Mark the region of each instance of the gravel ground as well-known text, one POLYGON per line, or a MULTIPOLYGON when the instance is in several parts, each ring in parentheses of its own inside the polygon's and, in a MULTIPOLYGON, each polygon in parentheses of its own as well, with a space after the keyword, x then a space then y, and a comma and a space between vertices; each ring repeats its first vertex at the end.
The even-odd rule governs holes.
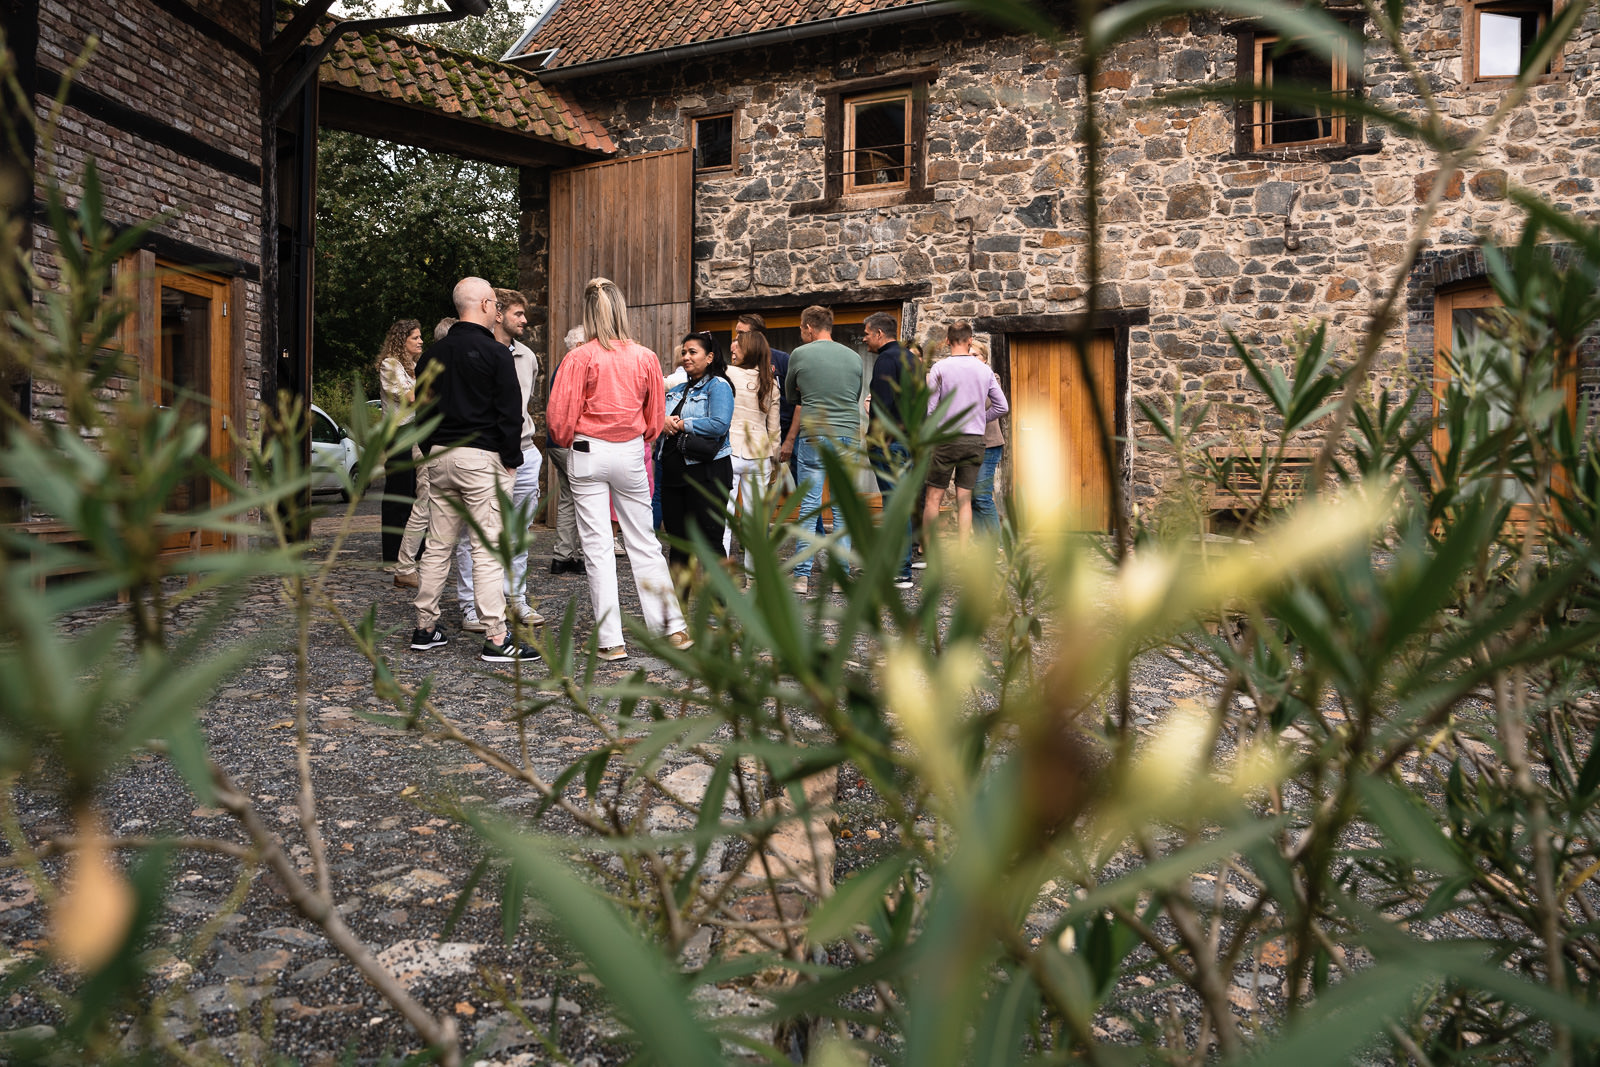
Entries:
MULTIPOLYGON (((562 1050, 578 1064, 616 1064, 626 1056, 589 983, 570 967, 558 936, 536 919, 507 947, 494 888, 480 894, 441 943, 457 892, 481 857, 476 841, 440 812, 442 800, 462 800, 513 813, 531 808, 539 798, 455 746, 441 745, 362 719, 358 712, 387 710, 374 698, 372 670, 332 619, 318 617, 311 627, 308 707, 313 775, 338 908, 349 925, 431 1011, 455 1014, 464 1037, 495 1050, 486 1063, 524 1064, 539 1046, 509 1021, 491 985, 522 983, 509 994, 540 1022, 559 1031, 562 1050)), ((244 874, 232 857, 192 851, 176 854, 161 935, 158 973, 176 995, 167 1015, 169 1033, 185 1045, 204 1040, 236 1061, 264 1047, 308 1064, 332 1063, 352 1052, 359 1063, 417 1047, 414 1034, 316 930, 291 909, 269 873, 244 874)), ((330 582, 330 594, 352 618, 374 605, 385 652, 399 681, 413 686, 432 674, 435 699, 470 736, 514 752, 514 731, 502 720, 510 699, 509 665, 497 673, 476 658, 481 636, 462 632, 452 593, 444 610, 449 646, 424 654, 407 649, 414 617, 409 590, 397 589, 379 564, 376 505, 364 505, 330 582)), ((212 756, 249 795, 304 874, 312 867, 297 823, 294 712, 296 674, 293 648, 269 637, 266 650, 215 695, 202 717, 212 756)), ((231 815, 199 805, 165 760, 145 755, 109 785, 102 800, 110 832, 120 835, 179 834, 245 842, 231 815)), ((47 935, 42 909, 21 871, 0 871, 0 937, 13 953, 7 971, 39 954, 47 935)), ((530 741, 535 766, 549 778, 597 738, 581 717, 545 714, 530 741)), ((584 577, 548 575, 548 531, 531 557, 543 613, 555 620, 572 600, 582 640, 592 627, 584 577)), ((249 592, 229 629, 228 639, 263 639, 287 618, 274 583, 262 581, 249 592)), ((55 795, 32 790, 19 795, 18 821, 34 840, 71 829, 55 795)), ((0 1031, 60 1021, 56 1010, 27 993, 0 1002, 0 1031)), ((634 670, 665 671, 665 663, 639 654, 600 671, 618 681, 634 670)), ((82 629, 116 608, 110 604, 65 619, 67 629, 82 629)), ((179 632, 201 613, 197 603, 176 609, 173 628, 179 632)), ((625 562, 619 560, 626 610, 637 611, 625 562)))
MULTIPOLYGON (((347 923, 430 1011, 455 1016, 467 1045, 481 1046, 485 1064, 524 1067, 550 1058, 505 1010, 512 1000, 556 1038, 570 1061, 593 1067, 627 1060, 601 1000, 551 925, 534 914, 511 944, 503 944, 496 892, 488 885, 450 928, 457 892, 482 855, 477 843, 445 812, 461 801, 516 815, 537 805, 539 797, 465 751, 362 719, 359 712, 388 710, 373 694, 373 672, 332 619, 313 620, 309 664, 311 763, 338 907, 347 923)), ((306 1064, 367 1063, 417 1048, 414 1033, 324 938, 289 906, 273 877, 212 852, 176 853, 155 955, 166 1032, 182 1045, 213 1048, 231 1062, 253 1061, 264 1049, 306 1064)), ((312 864, 297 823, 294 718, 296 672, 293 649, 273 635, 286 616, 277 587, 264 581, 248 592, 227 639, 267 639, 267 648, 211 699, 202 718, 212 754, 247 793, 304 874, 312 864)), ((476 658, 480 636, 464 633, 451 595, 442 621, 452 643, 427 654, 409 652, 410 591, 397 589, 380 566, 375 503, 362 505, 328 588, 352 619, 373 607, 396 678, 412 686, 432 675, 434 700, 472 737, 506 753, 517 750, 505 670, 491 671, 476 658)), ((245 841, 231 815, 199 805, 165 761, 146 755, 111 784, 103 800, 110 832, 123 835, 176 834, 245 841)), ((893 834, 870 787, 848 766, 839 777, 835 882, 871 863, 893 845, 893 834)), ((1149 730, 1176 702, 1205 698, 1214 680, 1203 666, 1149 656, 1133 666, 1131 693, 1138 729, 1149 730)), ((11 952, 6 971, 40 954, 47 936, 42 909, 21 872, 0 870, 0 937, 11 952)), ((599 739, 581 715, 556 712, 532 718, 528 743, 535 769, 548 781, 599 739)), ((531 557, 540 609, 553 623, 572 603, 579 641, 586 639, 592 623, 584 577, 548 575, 550 531, 543 531, 531 557)), ((1229 996, 1240 1013, 1281 1012, 1282 952, 1268 944, 1235 973, 1229 996)), ((18 820, 34 840, 70 829, 56 798, 44 790, 19 795, 18 820)), ((1151 987, 1148 1019, 1159 1020, 1174 1008, 1192 1019, 1197 1007, 1148 972, 1128 976, 1125 1005, 1139 1005, 1139 986, 1151 987)), ((0 1031, 60 1022, 56 1009, 28 992, 0 1001, 0 1031)), ((1027 919, 1033 936, 1044 936, 1070 898, 1049 886, 1027 919)), ((664 676, 666 663, 639 655, 598 669, 602 680, 619 681, 636 669, 664 676)), ((1248 907, 1251 887, 1231 883, 1223 889, 1225 911, 1248 907)), ((1101 1038, 1115 1043, 1135 1039, 1121 1019, 1102 1020, 1101 1038)), ((66 619, 68 629, 85 627, 116 608, 110 604, 66 619)), ((638 611, 625 560, 618 560, 625 610, 638 611)), ((203 608, 197 603, 176 610, 175 629, 191 625, 203 608)), ((1200 885, 1196 902, 1208 907, 1214 892, 1200 885)), ((561 831, 562 820, 546 818, 541 828, 561 831)))

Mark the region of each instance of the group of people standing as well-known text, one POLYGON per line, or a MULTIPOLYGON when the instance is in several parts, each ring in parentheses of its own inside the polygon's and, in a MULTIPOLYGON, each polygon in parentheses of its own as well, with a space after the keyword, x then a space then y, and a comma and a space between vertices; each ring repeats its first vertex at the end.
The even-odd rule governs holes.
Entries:
MULTIPOLYGON (((582 329, 553 375, 547 408, 548 450, 571 506, 561 508, 551 573, 582 571, 588 579, 600 659, 625 658, 615 556, 626 552, 647 626, 679 649, 691 646, 672 572, 692 565, 688 547, 698 535, 708 553, 725 556, 731 549, 729 522, 740 501, 766 500, 773 481, 790 474, 802 490, 801 515, 816 516, 802 531, 792 577, 797 592, 808 592, 816 537, 822 533, 823 450, 853 451, 869 409, 873 420, 903 430, 898 397, 906 358, 890 315, 869 315, 864 328, 876 360, 868 386, 858 353, 832 339, 832 313, 814 305, 800 315, 801 345, 790 354, 770 348, 760 316, 741 316, 726 359, 713 333, 692 331, 680 341, 677 371, 664 378, 657 355, 633 338, 626 301, 613 281, 595 277, 583 290, 582 329), (658 521, 670 544, 665 557, 655 533, 658 521)), ((458 558, 458 592, 466 628, 485 634, 481 658, 489 663, 538 659, 538 651, 511 632, 512 618, 532 627, 544 621, 527 601, 527 536, 517 536, 509 575, 491 550, 510 521, 524 534, 538 503, 540 457, 530 405, 538 372, 537 356, 522 343, 528 301, 514 290, 496 290, 481 278, 465 278, 454 288, 455 319, 441 322, 433 345, 423 351, 420 323, 403 319, 392 326, 377 360, 385 407, 427 411, 441 421, 414 453, 415 469, 394 463, 386 485, 384 556, 395 560, 395 585, 414 589, 417 624, 410 647, 423 652, 447 644, 438 609, 453 552, 458 558)), ((931 530, 945 488, 954 476, 963 538, 971 527, 971 494, 986 460, 983 432, 1008 406, 991 371, 971 356, 971 328, 963 323, 950 328, 950 356, 931 369, 932 409, 949 397, 951 414, 962 414, 961 437, 935 452, 924 521, 931 530)), ((870 457, 881 489, 899 480, 910 462, 898 434, 890 433, 870 457)), ((911 530, 897 586, 910 586, 911 530)), ((843 531, 842 516, 834 506, 834 529, 843 531)))

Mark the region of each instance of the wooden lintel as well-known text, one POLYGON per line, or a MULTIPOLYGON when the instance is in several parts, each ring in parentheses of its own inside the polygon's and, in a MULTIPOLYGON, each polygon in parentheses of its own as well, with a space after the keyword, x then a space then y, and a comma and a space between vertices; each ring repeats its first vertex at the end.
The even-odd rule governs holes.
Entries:
POLYGON ((324 85, 320 94, 320 117, 323 127, 352 132, 481 161, 508 166, 572 166, 603 158, 603 154, 578 146, 564 146, 520 132, 480 123, 420 107, 413 107, 324 85))

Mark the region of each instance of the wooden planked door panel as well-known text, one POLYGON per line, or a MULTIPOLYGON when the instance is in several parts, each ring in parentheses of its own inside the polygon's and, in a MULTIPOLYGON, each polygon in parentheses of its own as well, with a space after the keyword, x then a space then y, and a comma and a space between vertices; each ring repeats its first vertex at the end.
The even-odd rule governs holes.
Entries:
POLYGON ((1078 517, 1082 529, 1105 530, 1111 526, 1111 472, 1099 441, 1099 429, 1093 405, 1098 401, 1107 426, 1115 433, 1115 346, 1111 334, 1098 334, 1089 342, 1089 378, 1084 377, 1070 336, 1063 334, 1017 335, 1008 338, 1015 434, 1012 465, 1027 464, 1030 453, 1044 448, 1061 448, 1064 483, 1059 487, 1068 511, 1078 517))
POLYGON ((582 323, 582 288, 591 277, 606 276, 617 282, 627 300, 636 338, 659 355, 666 371, 679 338, 689 329, 693 219, 691 151, 679 150, 604 162, 553 172, 551 182, 550 316, 549 329, 555 362, 560 360, 560 341, 568 330, 582 323))

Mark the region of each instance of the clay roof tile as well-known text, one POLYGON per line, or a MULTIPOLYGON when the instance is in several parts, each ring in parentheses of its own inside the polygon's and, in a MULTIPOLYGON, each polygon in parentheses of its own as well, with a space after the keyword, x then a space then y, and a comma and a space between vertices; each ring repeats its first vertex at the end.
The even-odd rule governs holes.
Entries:
MULTIPOLYGON (((379 32, 359 37, 341 36, 324 60, 318 74, 321 83, 444 113, 565 146, 576 146, 603 153, 615 153, 616 145, 601 125, 525 71, 399 35, 379 32)), ((309 35, 310 44, 319 43, 336 23, 327 18, 309 35)), ((293 16, 293 6, 279 4, 280 26, 293 16)), ((671 11, 670 0, 652 0, 665 11, 671 11)))
POLYGON ((653 51, 676 45, 714 40, 819 21, 841 16, 909 6, 924 0, 702 0, 691 6, 672 0, 641 0, 631 3, 617 3, 612 0, 559 0, 534 38, 525 46, 524 55, 557 47, 554 63, 559 67, 653 51))

